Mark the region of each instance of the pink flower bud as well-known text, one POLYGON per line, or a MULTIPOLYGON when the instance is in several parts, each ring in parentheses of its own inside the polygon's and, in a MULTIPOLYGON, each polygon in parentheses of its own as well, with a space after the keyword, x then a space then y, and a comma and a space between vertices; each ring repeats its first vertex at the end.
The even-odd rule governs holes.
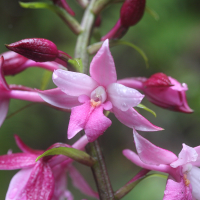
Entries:
POLYGON ((9 49, 24 56, 37 62, 41 62, 52 61, 56 59, 59 53, 59 52, 55 44, 52 42, 46 39, 38 38, 32 38, 28 39, 24 39, 14 43, 5 46, 9 49))
POLYGON ((55 4, 65 9, 70 15, 74 16, 76 14, 74 12, 70 7, 65 0, 53 0, 54 4, 55 4))
POLYGON ((23 56, 21 56, 21 55, 11 51, 7 51, 9 52, 6 52, 0 55, 4 57, 4 62, 3 69, 4 75, 14 75, 24 70, 23 64, 28 60, 28 59, 23 56))
POLYGON ((182 112, 189 113, 193 112, 193 111, 188 105, 185 91, 188 90, 187 86, 185 83, 181 84, 175 79, 171 77, 169 77, 162 73, 157 73, 153 75, 143 83, 143 93, 144 91, 146 97, 153 103, 158 106, 172 110, 182 112))
POLYGON ((120 16, 121 22, 124 27, 127 27, 135 25, 142 17, 145 9, 145 6, 146 0, 126 0, 123 4, 120 12, 120 16))

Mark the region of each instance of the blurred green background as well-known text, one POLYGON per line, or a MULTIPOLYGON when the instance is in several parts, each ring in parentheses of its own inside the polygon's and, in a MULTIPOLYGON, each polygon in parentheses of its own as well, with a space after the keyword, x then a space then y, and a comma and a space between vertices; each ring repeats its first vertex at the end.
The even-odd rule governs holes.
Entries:
MULTIPOLYGON (((187 92, 187 97, 189 105, 195 112, 192 114, 186 114, 169 111, 155 106, 144 99, 142 103, 155 111, 157 115, 156 119, 152 114, 142 110, 140 113, 156 125, 164 128, 165 130, 161 132, 147 133, 140 133, 156 145, 170 150, 177 154, 180 152, 183 142, 192 147, 200 145, 200 136, 199 132, 200 126, 200 95, 199 91, 200 83, 200 0, 178 0, 174 1, 164 0, 147 0, 147 6, 156 11, 160 18, 157 22, 153 17, 146 13, 141 21, 135 26, 130 28, 128 34, 122 39, 132 42, 142 48, 149 58, 150 67, 147 69, 141 56, 134 50, 129 47, 119 46, 111 49, 115 62, 119 79, 134 76, 144 76, 148 77, 154 73, 159 72, 163 72, 177 79, 178 81, 187 83, 189 88, 187 92)), ((0 53, 7 51, 4 45, 26 38, 31 38, 35 37, 48 39, 52 41, 57 45, 59 49, 73 55, 75 43, 77 38, 55 14, 47 10, 28 10, 20 8, 17 0, 0 0, 0 53)), ((35 104, 6 119, 0 130, 0 154, 6 154, 10 148, 15 152, 20 152, 14 141, 13 134, 18 134, 26 144, 33 148, 40 149, 45 149, 56 142, 67 142, 71 144, 80 136, 76 136, 72 141, 67 141, 67 128, 70 114, 55 110, 45 105, 35 104)), ((114 190, 116 190, 130 180, 139 170, 135 165, 122 156, 122 150, 127 148, 134 149, 132 130, 119 123, 111 113, 110 117, 113 122, 111 126, 100 139, 108 170, 114 190)), ((162 200, 166 180, 158 178, 152 178, 141 183, 123 199, 126 200, 134 199, 139 200, 162 200)), ((6 77, 8 83, 20 84, 35 88, 40 88, 44 70, 36 68, 31 68, 15 76, 6 77)), ((119 11, 122 4, 115 4, 103 10, 102 17, 102 22, 99 30, 102 35, 106 34, 113 26, 119 17, 119 11)), ((0 171, 0 199, 4 199, 8 186, 10 180, 17 171, 0 171)), ((90 169, 75 162, 75 165, 83 174, 88 181, 95 190, 95 186, 90 169)), ((9 110, 8 116, 30 103, 17 100, 11 100, 9 110)), ((76 1, 68 1, 71 7, 76 13, 76 18, 80 21, 84 11, 77 5, 76 1)), ((86 197, 73 187, 69 178, 69 188, 74 195, 75 200, 81 199, 86 197)), ((47 88, 54 88, 54 84, 50 82, 47 88)))

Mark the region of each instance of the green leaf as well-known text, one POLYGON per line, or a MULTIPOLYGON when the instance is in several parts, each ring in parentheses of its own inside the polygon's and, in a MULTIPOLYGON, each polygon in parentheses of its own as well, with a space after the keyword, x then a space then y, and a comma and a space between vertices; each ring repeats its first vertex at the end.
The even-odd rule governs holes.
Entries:
POLYGON ((68 60, 68 64, 69 63, 77 70, 75 71, 82 72, 83 68, 82 60, 77 58, 78 59, 72 59, 68 60))
POLYGON ((56 155, 64 155, 78 162, 88 166, 93 166, 95 162, 92 158, 91 156, 84 152, 73 148, 67 147, 59 147, 57 148, 53 148, 46 151, 41 155, 38 157, 37 157, 36 161, 37 161, 41 158, 45 156, 56 155))
POLYGON ((56 5, 55 7, 52 3, 38 2, 29 2, 25 3, 23 2, 19 2, 20 6, 24 8, 35 9, 48 9, 53 11, 56 12, 56 5))
POLYGON ((141 108, 151 113, 156 117, 156 113, 152 110, 148 108, 144 105, 143 104, 139 104, 135 107, 141 108))
POLYGON ((149 13, 157 22, 159 20, 159 16, 157 12, 148 7, 146 7, 145 10, 148 14, 149 13))
POLYGON ((52 75, 52 72, 51 72, 47 70, 45 70, 41 83, 41 87, 40 88, 41 90, 45 90, 46 89, 48 84, 51 79, 52 75))
MULTIPOLYGON (((137 51, 143 58, 145 62, 147 68, 149 67, 148 60, 147 56, 146 55, 142 49, 141 49, 137 46, 132 43, 122 40, 110 40, 109 45, 110 43, 110 47, 111 47, 119 45, 125 45, 131 47, 137 51)), ((88 47, 87 49, 89 54, 93 54, 97 52, 100 48, 102 46, 103 42, 97 42, 99 43, 95 43, 89 46, 88 47)))

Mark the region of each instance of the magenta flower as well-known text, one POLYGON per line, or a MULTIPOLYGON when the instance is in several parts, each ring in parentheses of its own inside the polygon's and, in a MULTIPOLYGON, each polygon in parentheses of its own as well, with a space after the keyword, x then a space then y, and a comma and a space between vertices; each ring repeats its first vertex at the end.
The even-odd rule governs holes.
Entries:
MULTIPOLYGON (((6 196, 6 200, 40 200, 38 199, 47 200, 59 200, 65 198, 69 200, 73 200, 73 196, 67 189, 66 174, 67 170, 68 170, 72 179, 75 183, 79 181, 82 185, 79 184, 75 185, 78 189, 80 189, 83 193, 93 197, 98 198, 98 194, 92 190, 77 170, 73 168, 70 164, 73 160, 61 155, 46 158, 46 156, 35 163, 35 159, 45 151, 34 150, 25 145, 18 136, 15 135, 15 139, 18 146, 24 153, 13 153, 6 155, 0 156, 0 170, 6 170, 21 169, 12 179, 9 186, 6 196)), ((87 138, 83 137, 73 145, 81 150, 88 142, 87 138)), ((52 145, 50 148, 54 147, 56 145, 52 145)))
POLYGON ((71 114, 68 129, 68 138, 71 139, 80 131, 84 129, 89 141, 91 142, 98 138, 111 124, 111 120, 104 116, 103 110, 108 110, 114 113, 119 120, 128 127, 143 131, 153 131, 162 130, 162 129, 152 124, 132 108, 140 103, 144 96, 136 90, 127 87, 117 83, 117 76, 113 58, 109 49, 109 42, 106 40, 91 62, 90 69, 90 76, 80 73, 61 70, 56 70, 53 74, 53 81, 58 87, 58 88, 41 92, 40 95, 45 101, 55 106, 67 109, 71 109, 71 114))
POLYGON ((158 147, 151 143, 140 135, 134 130, 134 139, 138 155, 132 151, 128 149, 124 150, 123 153, 127 158, 137 165, 143 168, 163 172, 169 174, 166 187, 164 194, 164 200, 185 200, 200 199, 200 178, 199 180, 200 174, 200 169, 197 167, 200 167, 200 146, 193 148, 183 144, 183 148, 179 154, 178 157, 173 153, 167 150, 158 147))
POLYGON ((125 85, 125 86, 137 89, 142 90, 149 101, 158 106, 175 111, 176 111, 188 113, 194 112, 193 111, 188 105, 185 91, 188 90, 187 86, 185 83, 181 84, 177 80, 162 73, 157 73, 148 78, 129 78, 123 79, 118 81, 118 83, 125 85))

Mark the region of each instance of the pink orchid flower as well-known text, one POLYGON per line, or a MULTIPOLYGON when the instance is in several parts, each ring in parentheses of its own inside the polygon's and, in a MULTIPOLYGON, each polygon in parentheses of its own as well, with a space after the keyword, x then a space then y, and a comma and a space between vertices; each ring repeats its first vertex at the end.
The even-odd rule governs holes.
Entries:
MULTIPOLYGON (((73 200, 72 194, 67 190, 66 185, 66 173, 68 169, 74 182, 80 181, 81 185, 80 184, 74 185, 78 188, 85 194, 93 197, 98 198, 98 194, 91 189, 84 179, 70 164, 73 160, 61 155, 50 157, 45 157, 36 162, 35 163, 36 158, 44 152, 39 150, 34 150, 25 145, 17 135, 15 135, 15 139, 18 146, 24 153, 8 153, 10 154, 0 156, 0 170, 8 170, 21 169, 12 179, 9 186, 6 196, 6 200, 40 200, 38 199, 47 200, 58 200, 66 198, 68 200, 73 200)), ((81 139, 76 142, 73 146, 75 148, 83 149, 88 142, 88 141, 85 135, 81 139)), ((55 147, 53 144, 50 148, 55 147)))
POLYGON ((71 114, 68 129, 68 138, 71 139, 80 131, 84 129, 89 141, 91 142, 97 139, 111 124, 111 120, 104 116, 103 110, 108 110, 114 113, 118 120, 127 126, 142 131, 157 131, 162 129, 152 124, 132 108, 140 103, 144 96, 136 90, 127 87, 121 84, 117 83, 117 76, 113 58, 109 49, 109 42, 107 39, 103 44, 101 48, 94 57, 90 65, 90 73, 91 77, 85 74, 75 72, 60 70, 53 71, 53 81, 58 87, 58 88, 41 92, 40 95, 45 101, 60 108, 71 109, 71 114))
POLYGON ((163 172, 169 174, 166 187, 164 194, 164 200, 192 200, 200 199, 200 178, 199 180, 200 174, 200 169, 197 167, 200 167, 200 146, 195 147, 193 148, 188 146, 184 144, 182 149, 178 156, 178 157, 173 153, 167 150, 160 148, 156 146, 140 135, 134 130, 134 139, 138 155, 129 149, 123 150, 123 154, 131 161, 137 165, 143 168, 163 172))
MULTIPOLYGON (((11 98, 16 99, 24 100, 34 102, 44 102, 42 98, 39 96, 37 92, 30 91, 12 90, 7 83, 3 75, 3 65, 4 59, 2 56, 0 59, 0 126, 2 125, 6 117, 8 110, 9 105, 9 101, 11 98)), ((20 87, 15 86, 15 88, 21 89, 23 87, 19 86, 20 87)))
POLYGON ((175 79, 162 73, 155 73, 157 74, 153 74, 150 78, 129 78, 123 79, 118 81, 118 83, 125 85, 125 86, 137 89, 142 90, 149 101, 158 106, 175 111, 176 111, 188 113, 194 112, 193 111, 188 105, 186 97, 186 93, 185 93, 188 89, 187 85, 185 83, 181 84, 175 79))

